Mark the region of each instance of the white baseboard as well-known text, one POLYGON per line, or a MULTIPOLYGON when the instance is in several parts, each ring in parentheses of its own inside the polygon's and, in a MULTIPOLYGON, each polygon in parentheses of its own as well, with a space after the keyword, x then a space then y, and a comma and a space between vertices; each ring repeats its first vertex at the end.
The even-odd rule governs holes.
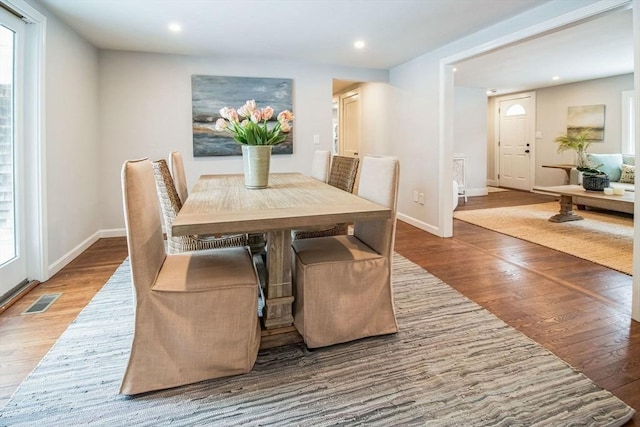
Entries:
POLYGON ((101 238, 114 237, 121 237, 126 235, 125 229, 111 229, 107 230, 99 230, 54 262, 48 266, 48 278, 50 278, 92 245, 101 238))
POLYGON ((100 238, 119 237, 125 237, 126 235, 126 230, 123 228, 119 229, 114 229, 100 230, 100 238))
POLYGON ((487 185, 489 186, 498 187, 499 185, 497 180, 487 180, 487 185))
MULTIPOLYGON (((57 260, 53 263, 49 265, 48 269, 49 277, 51 277, 87 249, 99 239, 101 238, 118 237, 124 237, 126 234, 126 230, 123 228, 119 229, 106 229, 98 231, 86 239, 62 257, 57 260)), ((398 212, 397 218, 413 226, 438 236, 441 236, 439 228, 426 223, 409 216, 399 213, 398 212)))
POLYGON ((442 235, 439 228, 432 225, 416 219, 407 215, 402 214, 397 212, 397 219, 401 220, 424 231, 428 232, 441 237, 442 235))
POLYGON ((469 197, 480 196, 484 196, 488 195, 488 191, 486 187, 482 188, 473 188, 467 189, 467 196, 469 197))
POLYGON ((100 231, 97 231, 74 248, 70 251, 48 266, 48 277, 50 278, 83 252, 88 248, 100 238, 100 231))

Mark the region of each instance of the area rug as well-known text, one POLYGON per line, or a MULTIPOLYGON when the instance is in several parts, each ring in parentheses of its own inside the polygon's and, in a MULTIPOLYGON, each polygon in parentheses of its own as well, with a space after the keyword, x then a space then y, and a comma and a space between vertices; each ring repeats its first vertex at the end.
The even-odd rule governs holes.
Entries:
POLYGON ((473 210, 454 212, 454 218, 495 231, 544 246, 593 262, 629 275, 633 275, 633 218, 594 211, 574 211, 585 219, 561 223, 553 223, 547 220, 560 211, 558 201, 531 205, 473 210))
POLYGON ((634 410, 539 345, 532 341, 418 266, 396 255, 393 276, 399 333, 310 351, 300 344, 260 351, 256 364, 250 373, 134 397, 125 397, 117 394, 127 360, 132 333, 132 296, 129 265, 126 261, 61 337, 0 412, 0 425, 183 426, 203 425, 250 426, 334 425, 523 426, 619 426, 632 417, 634 410))
POLYGON ((487 186, 487 191, 488 193, 505 192, 509 191, 508 189, 497 187, 487 186))

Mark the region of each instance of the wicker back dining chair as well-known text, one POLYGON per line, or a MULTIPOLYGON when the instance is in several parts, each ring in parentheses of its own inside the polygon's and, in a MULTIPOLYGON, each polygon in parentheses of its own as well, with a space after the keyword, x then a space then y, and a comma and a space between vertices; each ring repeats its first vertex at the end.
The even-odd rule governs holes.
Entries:
MULTIPOLYGON (((347 192, 352 192, 355 184, 358 170, 359 158, 355 157, 337 156, 333 156, 328 180, 328 184, 347 192)), ((341 235, 348 235, 348 223, 323 225, 297 230, 292 230, 292 240, 341 235)))
POLYGON ((178 213, 182 207, 182 203, 175 186, 167 164, 165 160, 161 159, 152 163, 158 196, 163 216, 167 241, 168 253, 173 254, 189 251, 238 246, 247 246, 247 234, 242 234, 226 235, 217 237, 205 235, 191 236, 174 236, 172 233, 172 225, 178 213))
POLYGON ((349 157, 336 155, 332 158, 330 171, 329 175, 328 184, 347 192, 353 192, 358 170, 359 162, 359 157, 349 157))
POLYGON ((122 169, 122 184, 124 213, 132 283, 134 291, 134 330, 128 362, 120 388, 120 394, 131 395, 189 384, 213 378, 245 373, 251 370, 256 360, 261 338, 261 329, 258 317, 258 277, 248 248, 240 247, 167 254, 163 242, 161 217, 152 163, 147 159, 124 162, 122 169))
POLYGON ((292 272, 294 287, 294 323, 308 348, 322 347, 371 336, 397 333, 397 325, 394 308, 391 280, 391 271, 395 231, 399 174, 399 162, 395 158, 364 156, 358 196, 392 209, 388 219, 355 221, 353 235, 345 235, 296 240, 292 244, 294 267, 292 272))

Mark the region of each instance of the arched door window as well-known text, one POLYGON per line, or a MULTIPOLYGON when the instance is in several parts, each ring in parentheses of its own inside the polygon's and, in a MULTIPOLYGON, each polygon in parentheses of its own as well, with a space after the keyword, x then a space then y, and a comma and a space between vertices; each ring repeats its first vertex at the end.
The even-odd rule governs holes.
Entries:
POLYGON ((514 104, 509 107, 505 113, 507 117, 514 116, 525 115, 526 113, 525 109, 522 105, 518 104, 514 104))

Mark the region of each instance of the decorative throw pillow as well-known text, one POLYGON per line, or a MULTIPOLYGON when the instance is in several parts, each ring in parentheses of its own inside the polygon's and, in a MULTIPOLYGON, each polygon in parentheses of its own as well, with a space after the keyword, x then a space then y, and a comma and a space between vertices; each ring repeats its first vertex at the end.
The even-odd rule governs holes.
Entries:
POLYGON ((598 169, 606 173, 611 181, 618 182, 620 178, 621 166, 623 163, 621 154, 599 154, 587 153, 587 159, 591 167, 598 169))
POLYGON ((621 168, 621 176, 619 182, 624 183, 629 183, 634 184, 635 174, 635 166, 624 164, 622 164, 620 168, 621 168))

